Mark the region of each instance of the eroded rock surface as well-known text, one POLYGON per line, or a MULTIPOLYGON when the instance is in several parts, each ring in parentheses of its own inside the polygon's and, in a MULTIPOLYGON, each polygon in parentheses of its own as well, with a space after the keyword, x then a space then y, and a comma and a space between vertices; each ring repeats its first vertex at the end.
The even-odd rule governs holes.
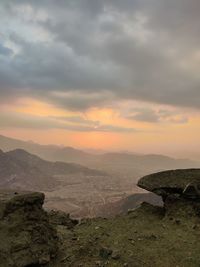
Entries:
POLYGON ((178 170, 171 170, 157 173, 145 176, 139 180, 138 185, 140 187, 156 194, 162 197, 164 201, 169 195, 173 195, 180 196, 185 198, 200 199, 200 169, 182 169, 178 170))
POLYGON ((44 200, 44 194, 40 193, 4 191, 0 191, 0 263, 0 267, 17 267, 40 266, 46 266, 56 254, 57 246, 57 238, 56 231, 49 223, 49 219, 47 213, 42 208, 44 200))
POLYGON ((78 224, 78 220, 74 219, 72 219, 70 218, 70 214, 65 213, 61 211, 53 210, 48 213, 48 214, 50 221, 50 223, 56 226, 61 225, 65 226, 69 229, 73 229, 75 225, 76 226, 78 224))

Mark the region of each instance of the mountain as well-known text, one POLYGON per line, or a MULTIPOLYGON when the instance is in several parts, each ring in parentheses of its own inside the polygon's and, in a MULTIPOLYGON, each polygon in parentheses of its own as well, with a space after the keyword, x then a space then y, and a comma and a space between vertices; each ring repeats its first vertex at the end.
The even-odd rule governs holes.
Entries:
POLYGON ((182 168, 194 168, 199 167, 199 162, 194 161, 187 159, 177 159, 173 158, 163 155, 156 155, 152 154, 142 155, 119 153, 107 153, 99 156, 99 160, 94 166, 96 167, 103 166, 105 170, 119 173, 122 175, 131 175, 135 174, 137 177, 154 172, 157 172, 162 170, 182 168))
POLYGON ((5 153, 0 149, 0 187, 9 187, 30 190, 36 189, 37 190, 54 190, 61 183, 56 177, 65 175, 79 174, 93 176, 100 176, 104 174, 102 172, 90 169, 77 164, 71 163, 55 162, 51 162, 44 160, 21 149, 16 149, 5 153))
POLYGON ((46 160, 53 161, 77 162, 79 163, 83 161, 83 159, 93 158, 91 154, 75 149, 71 147, 62 147, 54 145, 42 145, 29 141, 24 141, 7 137, 0 135, 0 148, 4 151, 8 151, 20 148, 36 155, 46 160))
MULTIPOLYGON (((38 190, 44 192, 46 195, 45 207, 51 209, 58 209, 72 214, 74 218, 89 217, 95 217, 99 215, 101 210, 101 216, 107 216, 108 212, 112 214, 120 213, 122 202, 126 201, 126 197, 144 192, 136 187, 136 185, 139 178, 150 173, 171 169, 192 168, 196 168, 200 166, 197 162, 186 159, 176 159, 162 155, 140 155, 122 152, 118 153, 91 154, 86 152, 69 147, 63 147, 52 145, 41 145, 31 142, 27 142, 0 136, 0 149, 7 152, 0 154, 5 162, 1 164, 0 173, 0 187, 6 187, 19 188, 27 190, 38 190)), ((138 203, 138 199, 133 199, 131 204, 138 203)))
POLYGON ((187 159, 176 159, 169 157, 161 155, 142 155, 126 153, 115 153, 93 154, 72 148, 73 147, 62 147, 54 145, 41 145, 36 143, 24 141, 19 140, 10 138, 0 135, 0 147, 3 151, 7 151, 20 148, 25 150, 38 156, 46 160, 53 161, 73 162, 87 166, 91 168, 98 168, 98 169, 113 173, 115 175, 123 175, 136 178, 143 175, 153 172, 169 169, 178 168, 187 168, 198 167, 200 163, 187 159))

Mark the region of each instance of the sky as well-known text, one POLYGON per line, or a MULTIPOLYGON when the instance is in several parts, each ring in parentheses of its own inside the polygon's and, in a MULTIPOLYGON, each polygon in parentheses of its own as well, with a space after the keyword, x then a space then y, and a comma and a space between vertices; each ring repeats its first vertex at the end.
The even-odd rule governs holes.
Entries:
POLYGON ((178 157, 185 157, 200 158, 200 74, 200 37, 199 33, 200 25, 200 0, 195 0, 51 0, 0 0, 0 134, 25 140, 31 140, 44 144, 60 144, 84 149, 88 148, 108 150, 132 151, 142 153, 155 153, 172 155, 178 157))

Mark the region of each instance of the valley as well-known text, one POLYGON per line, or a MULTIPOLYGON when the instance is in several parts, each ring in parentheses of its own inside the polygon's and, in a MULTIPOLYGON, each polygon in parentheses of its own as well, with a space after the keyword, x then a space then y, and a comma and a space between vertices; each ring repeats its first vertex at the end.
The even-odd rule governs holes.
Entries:
POLYGON ((160 200, 151 195, 146 193, 141 189, 136 186, 138 180, 141 176, 161 170, 190 167, 198 167, 198 162, 185 159, 175 159, 161 155, 138 155, 127 153, 118 153, 92 154, 77 150, 73 148, 62 148, 54 146, 44 146, 37 144, 18 140, 0 136, 0 147, 2 150, 0 153, 0 184, 1 188, 7 188, 19 190, 40 191, 45 193, 46 197, 44 207, 48 210, 54 209, 70 213, 73 218, 94 217, 110 217, 135 207, 146 200, 155 204, 159 204, 160 200))

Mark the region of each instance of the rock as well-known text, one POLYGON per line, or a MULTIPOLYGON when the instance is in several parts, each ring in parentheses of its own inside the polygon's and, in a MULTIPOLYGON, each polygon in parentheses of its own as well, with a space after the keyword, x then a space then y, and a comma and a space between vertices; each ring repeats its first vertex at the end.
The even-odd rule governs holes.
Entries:
POLYGON ((78 220, 72 219, 71 220, 70 215, 65 213, 61 211, 55 211, 53 210, 48 213, 51 225, 52 224, 57 225, 61 225, 65 226, 69 229, 75 228, 73 227, 78 224, 78 220))
POLYGON ((180 225, 182 220, 189 219, 192 221, 192 217, 193 218, 195 219, 198 215, 199 217, 200 205, 200 201, 189 199, 182 197, 176 197, 172 195, 171 195, 167 197, 164 204, 165 210, 165 217, 166 217, 170 220, 175 222, 178 226, 179 223, 180 225))
POLYGON ((5 267, 16 267, 39 266, 49 263, 51 259, 55 256, 57 249, 57 237, 56 230, 50 225, 48 215, 42 208, 44 200, 44 194, 40 193, 5 191, 0 191, 0 266, 5 267))
POLYGON ((186 198, 200 199, 200 169, 181 169, 179 170, 173 170, 161 172, 145 176, 139 180, 138 185, 140 187, 156 194, 163 197, 164 202, 169 195, 173 195, 178 197, 180 196, 186 198))
POLYGON ((105 265, 100 261, 96 261, 95 264, 96 266, 101 267, 105 265))
POLYGON ((112 253, 112 259, 116 260, 120 259, 120 254, 118 250, 114 250, 112 253))
POLYGON ((185 198, 196 199, 200 198, 200 190, 198 188, 197 184, 189 183, 191 184, 188 184, 185 188, 183 192, 183 195, 185 198))

